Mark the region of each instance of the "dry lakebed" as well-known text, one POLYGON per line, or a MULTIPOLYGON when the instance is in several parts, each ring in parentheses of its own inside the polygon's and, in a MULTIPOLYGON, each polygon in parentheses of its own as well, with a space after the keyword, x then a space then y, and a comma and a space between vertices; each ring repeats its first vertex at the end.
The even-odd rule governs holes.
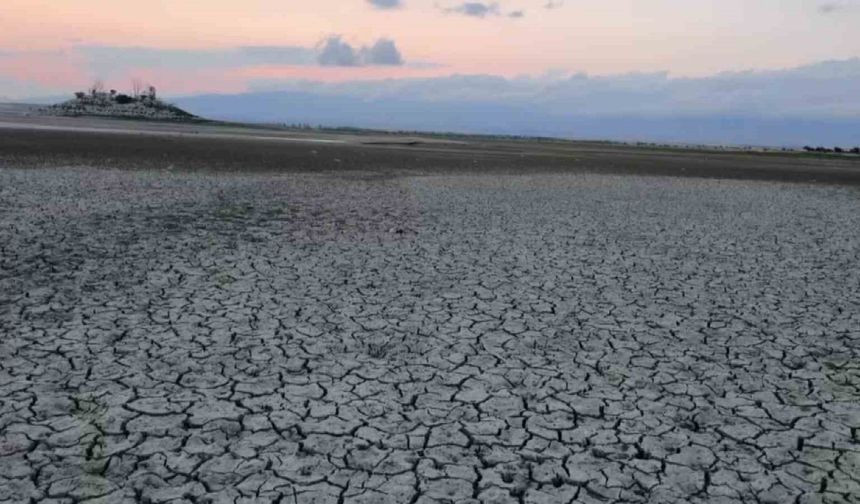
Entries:
POLYGON ((228 131, 215 127, 142 125, 139 133, 109 131, 110 120, 76 132, 73 121, 21 119, 0 131, 0 502, 7 503, 661 503, 860 503, 860 162, 736 153, 664 152, 590 144, 561 146, 506 142, 426 144, 345 136, 331 143, 286 141, 280 133, 228 131))

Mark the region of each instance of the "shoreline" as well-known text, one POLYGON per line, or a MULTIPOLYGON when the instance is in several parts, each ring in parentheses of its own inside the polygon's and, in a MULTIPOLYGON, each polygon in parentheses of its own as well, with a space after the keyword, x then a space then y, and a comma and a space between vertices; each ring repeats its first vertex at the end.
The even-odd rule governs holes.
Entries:
POLYGON ((607 142, 500 140, 458 137, 448 139, 432 136, 287 130, 217 122, 193 123, 121 120, 107 118, 16 116, 0 112, 0 166, 67 166, 72 164, 135 169, 139 168, 205 170, 306 172, 335 171, 370 171, 387 175, 435 173, 504 174, 571 173, 598 173, 620 175, 647 175, 830 184, 860 186, 860 157, 823 155, 794 152, 760 152, 656 148, 607 142))

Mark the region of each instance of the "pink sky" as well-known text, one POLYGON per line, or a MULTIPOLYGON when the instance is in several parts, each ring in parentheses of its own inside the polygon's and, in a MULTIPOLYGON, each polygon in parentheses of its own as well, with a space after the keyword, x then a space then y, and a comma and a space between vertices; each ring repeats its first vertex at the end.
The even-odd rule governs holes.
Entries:
POLYGON ((367 0, 315 0, 311 3, 292 0, 4 0, 0 18, 0 95, 17 93, 3 88, 6 81, 44 91, 79 86, 98 77, 119 88, 133 75, 147 78, 172 94, 208 91, 233 92, 247 90, 249 82, 258 79, 303 79, 342 80, 446 75, 453 74, 539 75, 549 71, 584 71, 592 74, 667 71, 674 75, 704 75, 726 70, 786 68, 816 61, 860 57, 860 1, 834 2, 798 0, 569 0, 557 9, 545 9, 546 0, 498 0, 498 15, 476 18, 443 10, 457 6, 458 1, 430 0, 404 0, 402 8, 382 11, 371 6, 367 0), (227 50, 247 46, 283 46, 313 48, 326 36, 338 34, 357 49, 382 37, 394 40, 405 61, 404 66, 347 68, 265 63, 204 68, 146 65, 107 72, 104 65, 92 65, 81 46, 183 50, 227 50), (522 9, 523 17, 515 20, 506 14, 522 9), (837 6, 834 10, 821 9, 824 4, 837 6))

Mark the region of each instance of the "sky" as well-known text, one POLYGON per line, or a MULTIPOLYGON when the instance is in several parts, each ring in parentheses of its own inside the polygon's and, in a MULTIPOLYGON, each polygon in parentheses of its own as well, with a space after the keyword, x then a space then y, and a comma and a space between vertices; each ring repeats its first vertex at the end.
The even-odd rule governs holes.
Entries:
POLYGON ((728 71, 785 69, 822 61, 860 57, 860 0, 503 0, 484 2, 444 0, 4 0, 0 15, 0 96, 17 97, 65 91, 100 78, 110 87, 124 88, 134 76, 152 82, 170 95, 247 92, 257 81, 345 81, 437 77, 455 75, 495 75, 509 78, 585 72, 591 75, 664 72, 674 77, 698 77, 728 71))
POLYGON ((860 143, 860 0, 186 0, 0 0, 0 100, 56 99, 101 81, 109 89, 129 92, 133 79, 156 86, 162 95, 206 117, 257 121, 559 136, 792 145, 805 141, 860 143))

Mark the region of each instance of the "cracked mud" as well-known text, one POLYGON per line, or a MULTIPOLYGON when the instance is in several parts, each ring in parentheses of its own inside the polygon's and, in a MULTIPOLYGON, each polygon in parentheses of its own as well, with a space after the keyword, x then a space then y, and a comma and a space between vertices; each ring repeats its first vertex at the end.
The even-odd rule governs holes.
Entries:
POLYGON ((859 502, 860 472, 860 194, 856 189, 771 183, 584 175, 375 177, 370 174, 249 176, 79 169, 0 170, 0 502, 215 502, 350 503, 859 502))

